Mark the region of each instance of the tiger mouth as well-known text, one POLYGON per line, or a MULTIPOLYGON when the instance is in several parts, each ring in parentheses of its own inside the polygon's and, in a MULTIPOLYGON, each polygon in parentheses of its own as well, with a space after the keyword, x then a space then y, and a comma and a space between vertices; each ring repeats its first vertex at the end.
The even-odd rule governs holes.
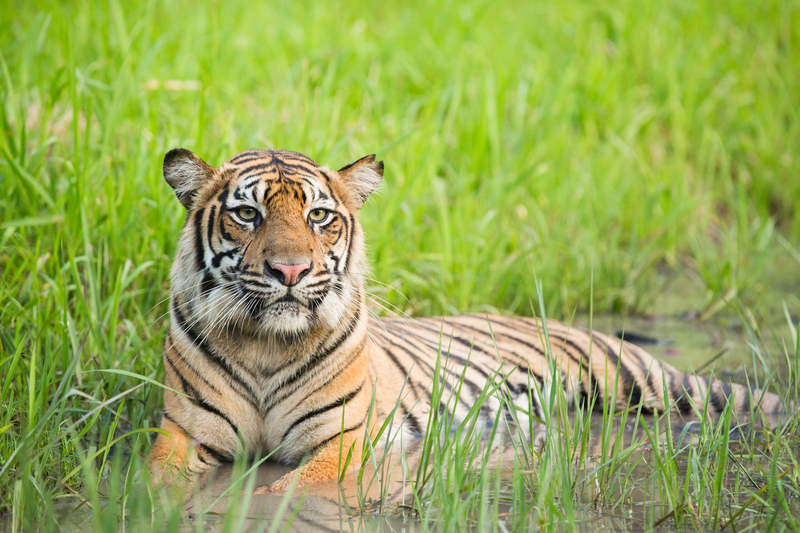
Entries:
POLYGON ((257 285, 251 286, 241 280, 238 287, 240 297, 246 300, 245 313, 254 324, 269 329, 276 327, 285 331, 304 330, 318 319, 318 311, 332 291, 330 286, 326 283, 317 283, 313 290, 303 289, 303 294, 297 294, 293 288, 286 288, 283 294, 271 287, 272 291, 266 292, 257 285))
POLYGON ((274 299, 265 296, 259 291, 254 291, 242 285, 241 290, 242 295, 250 301, 248 308, 250 316, 253 320, 259 322, 270 315, 275 316, 296 317, 304 310, 311 310, 313 307, 313 302, 306 303, 299 298, 288 291, 284 295, 274 299))

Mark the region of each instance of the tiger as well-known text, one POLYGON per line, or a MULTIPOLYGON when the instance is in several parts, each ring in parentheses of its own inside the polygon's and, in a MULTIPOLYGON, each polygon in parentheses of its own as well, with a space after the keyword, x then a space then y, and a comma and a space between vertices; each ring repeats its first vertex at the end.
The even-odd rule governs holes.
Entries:
POLYGON ((164 156, 163 176, 187 212, 171 270, 170 321, 163 354, 165 376, 162 421, 148 459, 152 482, 168 484, 189 476, 203 474, 244 452, 299 467, 272 483, 256 489, 258 494, 304 488, 339 476, 343 452, 351 451, 352 465, 357 467, 366 440, 377 434, 382 420, 394 416, 405 439, 424 435, 428 418, 436 410, 449 409, 454 419, 464 420, 490 381, 501 381, 505 402, 496 394, 484 401, 477 416, 490 423, 503 416, 544 418, 553 387, 560 387, 569 405, 609 406, 624 410, 636 408, 645 413, 668 410, 690 414, 700 409, 721 412, 730 401, 737 412, 780 412, 784 407, 776 393, 685 373, 657 359, 638 346, 615 337, 539 317, 472 315, 419 318, 379 317, 368 308, 365 284, 369 272, 364 233, 357 214, 383 181, 384 165, 373 153, 336 171, 296 152, 266 149, 245 150, 215 168, 187 149, 172 149, 164 156), (432 387, 438 371, 459 381, 455 403, 433 405, 432 387))

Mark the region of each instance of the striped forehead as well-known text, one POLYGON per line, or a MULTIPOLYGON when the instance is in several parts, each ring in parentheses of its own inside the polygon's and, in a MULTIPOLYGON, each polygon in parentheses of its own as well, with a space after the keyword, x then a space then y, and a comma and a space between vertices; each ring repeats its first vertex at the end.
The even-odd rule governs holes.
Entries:
POLYGON ((312 160, 301 154, 293 152, 272 150, 252 150, 243 152, 226 162, 226 168, 235 185, 233 192, 234 198, 241 201, 250 200, 258 204, 266 204, 272 195, 282 192, 293 196, 297 199, 313 202, 331 200, 337 204, 327 183, 327 177, 319 170, 319 166, 312 160))

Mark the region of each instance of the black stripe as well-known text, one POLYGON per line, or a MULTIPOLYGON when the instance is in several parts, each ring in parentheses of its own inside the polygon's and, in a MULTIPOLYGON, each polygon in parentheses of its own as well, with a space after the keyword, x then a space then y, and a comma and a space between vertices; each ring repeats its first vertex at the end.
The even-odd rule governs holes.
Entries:
POLYGON ((239 179, 246 179, 252 177, 255 171, 270 169, 274 169, 276 165, 275 159, 269 160, 271 161, 250 166, 245 168, 239 169, 239 179))
POLYGON ((411 431, 417 435, 422 435, 423 431, 418 420, 414 414, 409 411, 401 401, 399 401, 398 404, 403 413, 403 421, 408 421, 411 431))
MULTIPOLYGON (((225 462, 229 460, 230 455, 227 456, 222 452, 206 444, 199 443, 195 446, 202 446, 208 453, 216 458, 218 457, 221 458, 220 462, 225 462)), ((180 424, 164 409, 162 412, 162 416, 177 426, 187 437, 191 437, 191 434, 180 424)))
MULTIPOLYGON (((595 395, 599 394, 597 387, 597 383, 593 383, 593 375, 588 365, 589 361, 589 355, 568 337, 569 331, 562 331, 558 332, 553 328, 548 327, 548 338, 554 338, 561 341, 564 346, 564 351, 572 361, 576 363, 581 367, 582 371, 587 377, 589 389, 594 389, 595 395), (580 359, 576 358, 573 353, 566 349, 567 344, 580 354, 580 359)), ((498 334, 504 336, 528 347, 534 350, 546 358, 546 354, 541 347, 510 334, 502 332, 498 332, 498 334)), ((513 326, 497 320, 491 323, 513 331, 519 331, 513 326)), ((526 325, 525 322, 521 322, 526 325)))
POLYGON ((365 337, 359 347, 352 353, 347 361, 337 370, 335 374, 328 379, 322 384, 311 392, 310 392, 297 404, 301 403, 331 383, 336 379, 354 363, 362 354, 366 345, 367 338, 365 337))
POLYGON ((680 386, 680 379, 676 379, 680 377, 680 374, 676 374, 662 367, 663 369, 663 374, 667 380, 665 384, 667 390, 668 398, 664 403, 668 405, 673 402, 677 400, 680 395, 679 384, 680 386))
MULTIPOLYGON (((219 463, 224 463, 230 461, 230 456, 225 456, 219 451, 209 446, 202 443, 197 443, 196 447, 201 450, 205 453, 211 456, 219 463)), ((204 460, 203 460, 204 463, 211 464, 204 460)))
MULTIPOLYGON (((270 171, 258 171, 260 172, 251 173, 246 176, 246 180, 244 183, 244 189, 249 190, 255 187, 259 183, 264 182, 264 177, 269 176, 274 173, 270 171)), ((258 202, 258 200, 254 198, 255 201, 258 202)), ((267 184, 270 180, 267 180, 267 184)))
POLYGON ((295 161, 304 162, 308 163, 312 165, 317 165, 315 161, 303 154, 298 152, 287 150, 273 150, 272 152, 276 159, 283 160, 295 161))
POLYGON ((213 385, 188 362, 180 351, 175 345, 172 337, 172 333, 168 332, 167 340, 169 341, 170 347, 178 356, 178 358, 184 366, 188 368, 192 373, 208 387, 215 392, 219 393, 218 389, 213 385))
POLYGON ((517 371, 523 373, 525 376, 525 382, 515 386, 507 379, 506 381, 509 385, 509 387, 517 387, 517 393, 523 392, 528 394, 530 390, 528 377, 532 377, 539 385, 540 392, 544 387, 544 379, 531 368, 519 364, 517 367, 517 371))
POLYGON ((212 205, 210 209, 207 224, 207 245, 213 250, 212 246, 213 230, 213 224, 215 219, 216 209, 216 205, 212 205))
POLYGON ((169 357, 167 352, 164 356, 169 365, 171 370, 176 374, 180 381, 184 392, 190 396, 194 405, 223 419, 229 424, 236 434, 238 434, 238 428, 228 417, 209 402, 185 377, 176 367, 173 361, 169 357))
POLYGON ((243 184, 242 187, 243 190, 249 190, 253 188, 262 181, 261 180, 260 178, 263 174, 258 174, 249 178, 253 181, 248 181, 243 184))
MULTIPOLYGON (((456 335, 456 329, 461 325, 452 323, 444 322, 444 324, 450 327, 452 331, 449 334, 443 331, 427 326, 418 320, 417 322, 422 328, 439 335, 440 339, 434 348, 433 342, 420 337, 421 340, 438 352, 440 348, 444 349, 442 340, 451 339, 466 347, 471 351, 481 352, 493 358, 497 357, 497 353, 483 348, 474 341, 470 341, 456 335)), ((488 380, 490 377, 490 373, 480 368, 475 361, 469 362, 465 359, 448 351, 447 356, 452 360, 464 366, 469 366, 488 380)), ((484 332, 465 325, 464 328, 489 336, 484 332)), ((397 327, 391 324, 390 329, 397 327)))
POLYGON ((653 397, 662 399, 663 390, 656 390, 651 376, 653 371, 658 371, 663 370, 664 374, 668 373, 659 362, 638 346, 622 341, 621 342, 621 350, 627 348, 626 354, 636 357, 640 364, 640 368, 645 376, 645 385, 651 393, 653 397), (649 366, 644 358, 645 355, 650 361, 649 366))
POLYGON ((365 160, 370 157, 375 157, 375 154, 370 154, 350 163, 347 165, 339 169, 338 172, 342 172, 346 171, 355 165, 365 160))
MULTIPOLYGON (((351 251, 354 227, 355 225, 355 220, 351 212, 349 215, 348 234, 347 241, 345 245, 347 253, 345 264, 345 271, 349 272, 350 266, 350 260, 352 255, 351 251)), ((336 268, 338 271, 339 266, 337 261, 336 268)))
POLYGON ((206 270, 204 273, 203 278, 201 285, 201 295, 208 295, 212 290, 218 286, 217 280, 211 275, 210 271, 206 270))
MULTIPOLYGON (((397 343, 388 336, 384 336, 384 340, 391 346, 403 352, 419 366, 424 369, 422 365, 425 365, 429 371, 428 375, 432 380, 440 376, 434 376, 435 367, 431 364, 419 357, 419 355, 408 348, 397 343)), ((460 380, 460 375, 449 369, 444 365, 440 365, 441 369, 460 380)), ((444 378, 443 383, 447 391, 452 391, 452 385, 444 378)), ((394 339, 408 343, 408 340, 396 334, 394 339)), ((384 346, 384 350, 390 353, 388 347, 384 346)), ((460 399, 466 406, 466 401, 460 399)), ((439 351, 437 350, 437 358, 439 355, 439 351)))
MULTIPOLYGON (((384 346, 380 346, 380 348, 390 359, 401 372, 402 375, 407 378, 408 383, 418 400, 422 398, 422 394, 417 391, 418 387, 422 389, 422 391, 429 401, 431 400, 431 393, 425 388, 420 385, 416 384, 410 375, 410 370, 406 370, 394 354, 384 346)), ((378 331, 379 336, 384 336, 379 333, 378 331)))
POLYGON ((240 271, 241 279, 246 283, 261 287, 273 289, 276 288, 271 284, 260 281, 261 275, 254 271, 248 271, 240 271), (259 279, 253 279, 249 277, 246 278, 245 276, 257 276, 259 279))
MULTIPOLYGON (((538 384, 538 390, 541 395, 544 390, 544 379, 529 368, 525 368, 518 366, 518 371, 525 371, 526 382, 516 385, 515 389, 517 394, 525 394, 529 400, 530 407, 537 410, 540 418, 545 418, 544 406, 537 400, 536 394, 536 390, 530 387, 530 378, 532 377, 538 384)), ((510 388, 515 386, 507 381, 510 388)), ((532 411, 530 415, 534 414, 532 411)))
POLYGON ((254 407, 257 408, 257 396, 253 390, 242 378, 237 370, 231 366, 229 362, 224 358, 218 355, 212 347, 204 340, 199 338, 199 336, 192 328, 188 327, 186 318, 180 310, 176 302, 176 297, 172 301, 173 312, 177 320, 176 326, 186 335, 188 336, 193 346, 197 347, 201 353, 219 369, 225 373, 231 379, 248 394, 242 396, 254 407))
MULTIPOLYGON (((210 462, 199 453, 201 451, 198 446, 197 450, 197 454, 196 454, 199 461, 208 466, 213 467, 218 466, 218 464, 213 462, 210 462)), ((192 471, 191 472, 191 473, 195 474, 198 472, 192 471)), ((187 471, 191 470, 187 466, 187 471)))
POLYGON ((173 418, 169 415, 165 408, 162 412, 162 417, 165 418, 171 422, 176 425, 188 436, 190 436, 190 433, 180 424, 173 418))
MULTIPOLYGON (((517 337, 504 332, 496 332, 493 340, 491 334, 472 326, 461 323, 457 326, 469 329, 486 337, 492 339, 492 346, 496 346, 496 340, 498 336, 504 337, 527 347, 535 351, 547 361, 547 356, 543 349, 536 345, 523 340, 517 337)), ((531 360, 515 353, 519 358, 517 364, 527 363, 530 364, 531 360)), ((476 349, 494 357, 498 355, 476 345, 476 349)), ((582 366, 581 362, 576 360, 570 356, 570 359, 582 366)), ((509 326, 502 324, 498 324, 506 328, 514 330, 509 326)), ((507 353, 514 353, 506 350, 502 350, 507 353)), ((509 362, 513 364, 513 361, 507 361, 509 362)))
MULTIPOLYGON (((424 395, 430 404, 432 400, 432 393, 425 387, 411 378, 410 371, 405 369, 396 356, 386 345, 378 346, 389 358, 402 373, 418 400, 422 399, 424 395)), ((384 332, 380 330, 375 330, 372 334, 376 334, 387 342, 391 343, 388 336, 388 332, 384 332)), ((446 410, 446 404, 440 399, 439 410, 446 410)), ((417 362, 420 360, 415 356, 411 357, 417 362)))
POLYGON ((315 199, 322 198, 327 199, 327 195, 317 188, 321 185, 319 184, 318 180, 313 179, 309 176, 299 175, 298 177, 301 181, 306 183, 311 186, 313 191, 319 192, 319 196, 315 199))
POLYGON ((749 413, 750 409, 750 390, 747 386, 743 386, 739 389, 743 398, 742 397, 741 412, 744 413, 749 413))
POLYGON ((240 200, 238 201, 246 200, 241 191, 241 188, 237 187, 233 192, 233 196, 235 200, 240 200))
POLYGON ((318 167, 311 165, 296 164, 300 161, 296 159, 294 163, 290 163, 283 159, 278 159, 279 164, 278 167, 279 171, 285 178, 286 174, 293 177, 298 176, 316 177, 314 174, 318 167))
MULTIPOLYGON (((438 354, 440 350, 444 350, 443 340, 451 339, 469 348, 470 352, 480 352, 495 358, 497 354, 482 348, 477 343, 477 339, 471 342, 456 335, 456 328, 453 323, 443 322, 443 324, 450 327, 452 331, 448 334, 426 326, 420 322, 417 322, 422 328, 439 335, 439 341, 435 343, 419 335, 399 335, 395 333, 396 337, 404 341, 408 344, 412 344, 405 337, 418 340, 431 349, 435 350, 438 354)), ((485 378, 487 383, 491 379, 492 385, 500 385, 493 379, 500 374, 491 370, 491 374, 480 367, 475 359, 468 360, 453 353, 448 349, 446 353, 442 352, 442 355, 458 364, 463 368, 470 368, 485 378)), ((467 379, 465 372, 464 381, 472 392, 473 399, 477 400, 485 389, 477 385, 474 381, 467 379)), ((494 413, 487 402, 481 408, 481 412, 490 420, 494 420, 494 413)), ((435 368, 429 363, 420 359, 410 351, 405 350, 412 358, 425 365, 433 372, 435 368)), ((443 369, 460 381, 462 375, 442 365, 443 369)), ((465 404, 465 408, 469 411, 472 407, 459 397, 459 401, 465 404)), ((487 335, 483 332, 465 325, 466 328, 482 334, 487 335)), ((396 325, 389 323, 387 329, 397 329, 396 325)), ((445 387, 450 388, 449 384, 445 381, 445 387)))
POLYGON ((356 430, 360 428, 364 425, 365 421, 364 419, 359 423, 351 427, 338 432, 334 435, 328 438, 323 441, 315 448, 314 453, 327 444, 337 438, 338 438, 348 432, 356 430))
MULTIPOLYGON (((708 392, 711 396, 711 403, 717 411, 722 412, 725 408, 726 401, 725 397, 720 394, 714 389, 712 380, 708 380, 708 392)), ((719 380, 714 380, 718 383, 719 383, 719 380)))
POLYGON ((624 397, 628 399, 629 408, 641 406, 643 412, 649 413, 653 412, 652 406, 644 405, 643 400, 642 391, 629 369, 625 365, 620 363, 620 356, 612 350, 609 344, 593 334, 592 339, 596 346, 605 352, 605 354, 617 368, 619 377, 618 384, 622 389, 624 397))
POLYGON ((313 294, 308 298, 308 302, 307 304, 311 311, 316 313, 317 310, 322 304, 326 298, 330 291, 327 287, 317 293, 313 294))
POLYGON ((220 265, 223 258, 227 257, 232 259, 235 255, 235 254, 239 252, 239 248, 237 247, 226 251, 220 252, 214 255, 212 259, 212 266, 215 268, 219 268, 220 265))
POLYGON ((237 165, 240 164, 242 159, 249 157, 256 156, 259 158, 270 157, 270 151, 263 149, 249 149, 241 152, 229 160, 229 163, 237 165))
MULTIPOLYGON (((287 386, 292 384, 304 375, 312 370, 336 351, 351 335, 361 316, 361 305, 358 305, 356 314, 344 329, 344 331, 336 340, 330 348, 325 349, 323 344, 316 353, 292 373, 293 374, 283 381, 284 385, 276 389, 268 392, 273 399, 263 407, 262 412, 264 412, 276 405, 295 392, 302 384, 297 385, 289 391, 277 398, 277 393, 286 389, 287 386)), ((265 373, 265 377, 271 377, 275 373, 265 373)))
POLYGON ((218 196, 218 200, 221 204, 219 212, 219 216, 217 216, 219 230, 221 235, 223 239, 230 241, 235 241, 234 237, 226 230, 225 225, 225 221, 226 217, 223 216, 226 211, 226 207, 225 204, 229 195, 229 191, 227 188, 218 196))
MULTIPOLYGON (((344 244, 342 253, 349 256, 351 243, 350 240, 350 221, 340 213, 336 211, 336 213, 344 226, 344 230, 347 236, 344 244)), ((341 254, 338 256, 334 254, 333 250, 329 251, 331 258, 335 261, 334 271, 339 273, 340 269, 341 254)), ((339 244, 338 243, 341 237, 339 237, 335 244, 339 244)))
POLYGON ((720 382, 719 380, 709 380, 708 388, 712 405, 720 412, 723 411, 727 403, 727 398, 722 394, 716 390, 718 388, 725 392, 725 385, 727 385, 728 393, 730 392, 730 385, 724 382, 720 382), (717 387, 712 387, 713 382, 719 386, 717 387))
MULTIPOLYGON (((451 375, 457 382, 461 382, 462 374, 448 367, 447 360, 452 360, 460 364, 462 369, 470 368, 482 374, 488 380, 489 376, 484 373, 478 368, 471 364, 466 360, 450 353, 441 352, 442 359, 441 370, 451 375)), ((387 342, 405 352, 409 357, 427 368, 432 379, 440 376, 434 376, 435 369, 435 365, 421 358, 410 349, 397 343, 386 337, 387 342)), ((467 379, 465 372, 463 375, 463 381, 472 393, 474 401, 480 396, 484 389, 471 380, 467 379)), ((395 335, 396 339, 405 343, 413 348, 417 348, 410 341, 411 339, 421 341, 421 339, 412 337, 407 339, 399 335, 395 335)), ((492 412, 488 404, 484 404, 481 409, 488 417, 492 412)), ((462 399, 459 394, 458 400, 464 405, 468 412, 471 406, 466 399, 462 399)), ((443 384, 448 391, 453 391, 453 386, 449 383, 447 379, 443 379, 443 384)), ((437 347, 436 352, 438 358, 439 356, 439 350, 437 347)), ((426 349, 431 349, 430 345, 426 345, 426 349)))
POLYGON ((296 427, 310 419, 336 408, 344 406, 354 398, 363 388, 365 381, 362 381, 358 388, 339 399, 323 407, 307 413, 294 422, 284 434, 280 441, 283 442, 287 437, 296 427))
POLYGON ((682 381, 682 385, 685 392, 681 395, 676 404, 676 406, 680 413, 685 414, 690 414, 693 410, 692 404, 693 392, 692 385, 690 376, 688 374, 684 374, 682 381))
POLYGON ((322 279, 311 284, 306 286, 305 289, 310 289, 326 284, 331 280, 330 276, 327 277, 322 279))
POLYGON ((240 166, 253 161, 261 160, 265 158, 265 156, 261 154, 253 155, 249 155, 249 157, 245 157, 241 159, 238 159, 238 156, 229 162, 236 165, 236 166, 240 166))
POLYGON ((201 271, 206 268, 205 261, 205 250, 203 242, 202 222, 202 218, 204 211, 203 207, 196 212, 194 222, 195 228, 195 247, 197 270, 201 271))
POLYGON ((281 194, 282 190, 280 186, 276 186, 266 191, 264 199, 262 201, 263 205, 269 210, 269 208, 273 200, 280 194, 281 194))

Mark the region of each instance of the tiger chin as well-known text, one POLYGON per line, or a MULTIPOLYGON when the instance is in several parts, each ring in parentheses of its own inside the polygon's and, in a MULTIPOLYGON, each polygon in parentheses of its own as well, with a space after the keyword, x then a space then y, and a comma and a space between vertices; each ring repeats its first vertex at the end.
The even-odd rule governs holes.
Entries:
POLYGON ((294 482, 297 489, 338 477, 343 453, 350 451, 356 467, 364 438, 372 435, 385 417, 394 415, 407 439, 421 435, 431 409, 431 385, 440 349, 447 362, 446 375, 465 380, 456 404, 449 406, 456 420, 465 418, 489 380, 501 371, 507 402, 492 396, 478 414, 490 423, 511 405, 520 407, 514 415, 523 427, 530 406, 543 419, 552 385, 563 387, 568 401, 600 407, 605 402, 649 412, 667 408, 690 415, 704 409, 721 411, 729 401, 738 412, 781 412, 782 404, 776 394, 678 372, 634 345, 615 338, 547 320, 547 339, 542 321, 521 317, 470 315, 409 320, 371 317, 366 308, 364 281, 368 268, 358 212, 383 180, 384 166, 371 154, 336 171, 296 152, 248 149, 214 168, 186 149, 175 149, 165 154, 163 174, 187 212, 171 274, 170 325, 164 352, 166 383, 162 424, 148 460, 152 481, 158 484, 205 472, 236 456, 237 450, 295 465, 305 461, 304 466, 255 492, 283 492, 294 482), (368 416, 373 396, 376 417, 368 416))

